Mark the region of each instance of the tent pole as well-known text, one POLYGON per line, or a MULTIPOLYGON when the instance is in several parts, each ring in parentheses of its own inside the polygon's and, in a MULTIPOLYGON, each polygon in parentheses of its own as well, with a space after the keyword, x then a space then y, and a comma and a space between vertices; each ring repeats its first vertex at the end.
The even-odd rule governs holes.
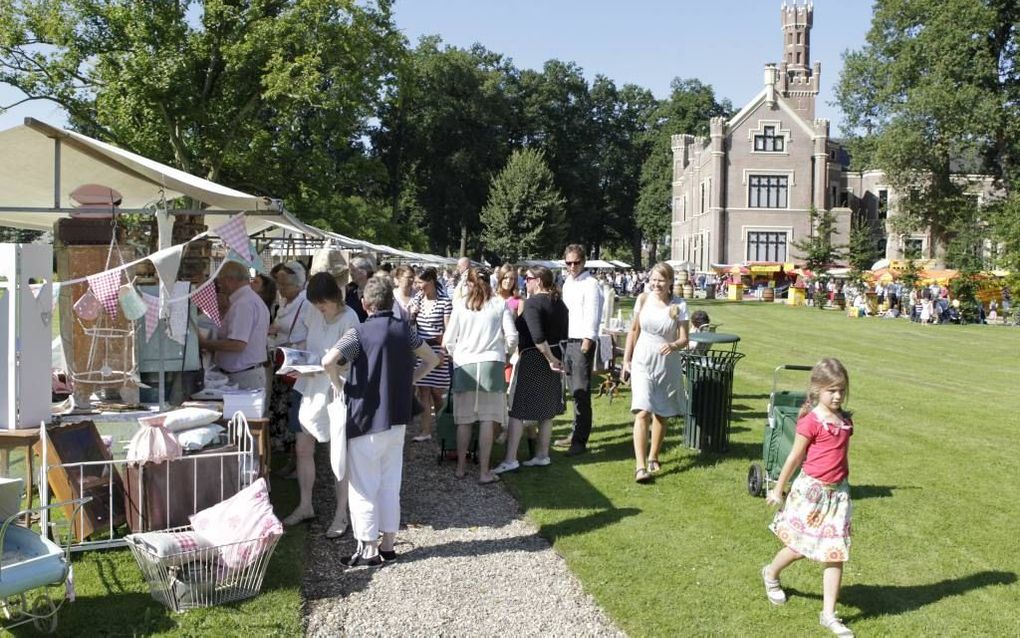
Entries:
POLYGON ((166 410, 165 391, 165 367, 164 332, 162 329, 164 326, 164 319, 160 317, 157 324, 156 333, 159 343, 159 357, 160 361, 159 366, 158 381, 159 409, 161 412, 166 410))
POLYGON ((61 174, 61 140, 55 137, 54 142, 54 208, 60 208, 61 203, 60 198, 61 174))

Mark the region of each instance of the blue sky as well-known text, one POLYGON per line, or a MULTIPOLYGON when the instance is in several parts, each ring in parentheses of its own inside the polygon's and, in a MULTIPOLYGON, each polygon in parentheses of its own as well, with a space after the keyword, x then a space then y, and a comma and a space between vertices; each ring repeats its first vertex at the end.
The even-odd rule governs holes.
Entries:
MULTIPOLYGON (((730 99, 738 109, 761 89, 763 65, 781 58, 780 0, 637 0, 627 3, 605 0, 396 0, 396 24, 413 45, 422 35, 437 34, 448 44, 465 47, 477 42, 512 59, 517 67, 539 69, 547 59, 577 62, 590 80, 598 73, 611 78, 619 85, 633 83, 652 90, 657 97, 666 97, 673 77, 696 78, 714 87, 717 97, 730 99)), ((811 59, 822 63, 822 81, 816 116, 833 121, 832 133, 838 136, 842 114, 830 104, 842 64, 841 52, 862 47, 872 14, 871 0, 814 0, 811 59)), ((60 110, 48 103, 34 101, 0 116, 0 131, 19 123, 27 115, 62 126, 65 120, 60 110)), ((0 105, 17 100, 17 92, 0 85, 0 105)))

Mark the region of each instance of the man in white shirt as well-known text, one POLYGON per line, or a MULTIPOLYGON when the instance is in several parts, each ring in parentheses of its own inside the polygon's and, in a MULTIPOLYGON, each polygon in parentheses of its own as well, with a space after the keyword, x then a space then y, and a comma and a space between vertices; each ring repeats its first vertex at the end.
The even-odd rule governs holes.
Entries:
POLYGON ((601 287, 596 279, 584 269, 586 252, 582 245, 572 244, 566 247, 564 254, 567 275, 562 288, 562 298, 569 311, 568 324, 568 340, 565 357, 574 404, 573 426, 571 436, 555 442, 558 447, 569 447, 566 454, 570 456, 582 454, 587 451, 587 443, 592 427, 591 380, 602 309, 601 287))
POLYGON ((213 353, 213 359, 216 365, 226 373, 231 383, 242 389, 266 389, 267 346, 269 322, 269 311, 264 301, 251 289, 248 268, 238 262, 228 261, 220 270, 216 280, 217 289, 229 296, 229 307, 223 318, 215 339, 200 339, 200 348, 213 353))

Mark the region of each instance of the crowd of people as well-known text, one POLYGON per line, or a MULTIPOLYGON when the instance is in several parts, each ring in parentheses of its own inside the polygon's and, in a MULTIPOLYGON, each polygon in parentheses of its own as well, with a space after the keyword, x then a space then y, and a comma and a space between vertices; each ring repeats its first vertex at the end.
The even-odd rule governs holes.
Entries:
MULTIPOLYGON (((552 464, 551 448, 562 447, 567 456, 585 455, 592 428, 591 384, 603 308, 603 282, 585 269, 585 249, 571 244, 564 251, 565 271, 561 287, 550 268, 505 266, 490 273, 462 258, 452 279, 432 268, 377 268, 371 257, 355 257, 343 272, 319 272, 308 276, 306 267, 296 260, 277 265, 268 277, 250 277, 245 266, 229 261, 219 270, 216 281, 222 304, 222 326, 199 343, 228 378, 243 388, 270 388, 272 432, 278 446, 293 440, 295 453, 289 472, 299 481, 299 506, 283 520, 287 527, 316 517, 312 497, 316 443, 344 444, 342 479, 335 481, 336 511, 325 535, 338 538, 350 527, 358 547, 339 561, 347 567, 376 566, 395 561, 405 440, 426 445, 435 435, 436 417, 452 402, 458 479, 468 475, 467 458, 477 422, 478 483, 492 484, 504 473, 552 464), (291 376, 272 374, 271 354, 277 347, 298 347, 321 359, 323 372, 291 376), (552 420, 565 412, 565 393, 575 403, 570 436, 552 442, 552 420), (528 422, 537 425, 532 458, 519 460, 519 450, 528 422), (338 442, 332 409, 335 395, 343 398, 345 428, 338 442), (505 457, 492 467, 492 450, 501 430, 505 441, 505 457)), ((786 546, 760 571, 768 600, 777 605, 787 601, 779 579, 782 570, 803 556, 824 563, 822 625, 840 635, 853 635, 834 613, 843 564, 849 553, 850 511, 846 449, 853 424, 843 407, 848 385, 846 370, 836 360, 824 360, 813 370, 808 402, 798 422, 795 446, 767 500, 784 505, 770 527, 786 546), (798 468, 802 470, 786 497, 783 490, 798 468), (813 534, 820 524, 835 533, 813 534)), ((646 484, 661 468, 659 457, 669 418, 684 414, 683 350, 701 348, 689 338, 692 332, 710 329, 710 319, 704 309, 690 313, 685 300, 673 297, 674 271, 665 262, 654 265, 642 280, 623 354, 622 377, 631 382, 635 481, 646 484)))

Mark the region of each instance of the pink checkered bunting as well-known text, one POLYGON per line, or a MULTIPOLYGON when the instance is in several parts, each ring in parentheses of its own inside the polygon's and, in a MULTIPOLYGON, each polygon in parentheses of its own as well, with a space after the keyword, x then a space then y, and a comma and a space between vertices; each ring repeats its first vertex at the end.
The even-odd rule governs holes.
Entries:
POLYGON ((159 297, 142 292, 141 295, 146 307, 145 322, 145 327, 146 341, 150 340, 158 324, 159 318, 159 297))
POLYGON ((106 271, 94 275, 88 276, 87 280, 93 293, 103 306, 109 316, 115 320, 118 315, 118 294, 121 283, 122 272, 120 268, 106 271))
POLYGON ((252 256, 249 246, 249 239, 244 221, 244 214, 238 214, 231 218, 225 223, 213 230, 224 242, 227 246, 235 251, 249 263, 252 261, 252 256))
POLYGON ((217 327, 221 326, 221 320, 217 300, 217 296, 215 286, 210 281, 192 293, 191 297, 194 302, 213 322, 217 327))

